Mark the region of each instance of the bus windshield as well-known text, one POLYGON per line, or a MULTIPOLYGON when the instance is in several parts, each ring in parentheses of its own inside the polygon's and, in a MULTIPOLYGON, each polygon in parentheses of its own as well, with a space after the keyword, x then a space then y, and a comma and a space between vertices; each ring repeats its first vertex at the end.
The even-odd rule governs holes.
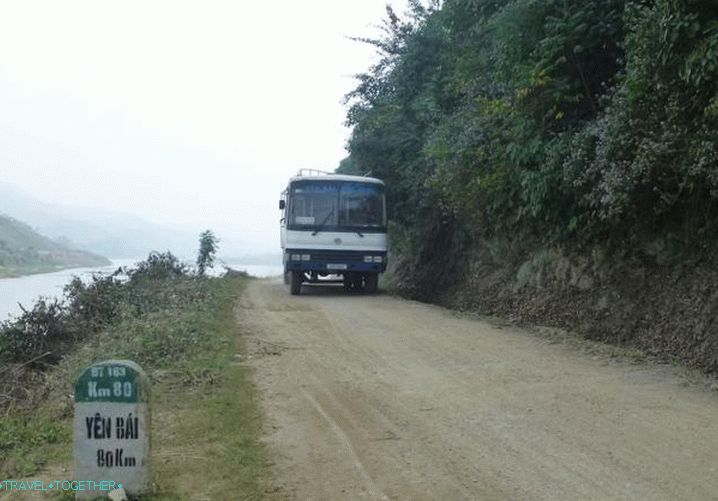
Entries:
POLYGON ((355 227, 384 227, 384 196, 382 186, 374 183, 348 182, 340 184, 339 197, 339 222, 340 226, 355 227))
POLYGON ((383 231, 385 224, 384 186, 376 183, 341 181, 295 181, 290 188, 288 223, 289 228, 304 229, 355 230, 357 229, 383 231))

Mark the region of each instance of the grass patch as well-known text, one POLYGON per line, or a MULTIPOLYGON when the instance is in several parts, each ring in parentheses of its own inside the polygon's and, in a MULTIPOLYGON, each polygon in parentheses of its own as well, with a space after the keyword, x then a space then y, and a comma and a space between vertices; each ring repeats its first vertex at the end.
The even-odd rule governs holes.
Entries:
POLYGON ((234 316, 236 301, 246 281, 246 277, 201 278, 184 272, 173 276, 150 277, 146 274, 122 284, 81 290, 82 305, 92 305, 94 311, 110 312, 98 319, 81 317, 89 308, 63 310, 57 344, 62 348, 62 357, 48 366, 14 363, 0 376, 13 394, 9 404, 0 407, 0 470, 5 478, 72 478, 72 448, 73 382, 85 366, 106 359, 132 359, 142 366, 152 382, 151 402, 153 494, 141 497, 148 500, 183 499, 256 499, 261 497, 267 458, 260 442, 260 415, 247 368, 234 364, 243 348, 234 316), (95 331, 78 337, 76 325, 101 326, 95 331), (23 380, 23 385, 7 383, 12 378, 23 380), (72 335, 63 337, 63 328, 72 335))
MULTIPOLYGON (((260 499, 263 491, 262 481, 267 465, 265 453, 259 441, 261 421, 253 386, 249 382, 248 369, 236 363, 235 355, 243 349, 233 316, 233 301, 224 301, 222 306, 208 321, 213 324, 214 340, 211 347, 199 352, 185 363, 182 370, 159 376, 162 380, 153 391, 154 413, 153 460, 156 485, 155 494, 146 498, 151 500, 204 499, 260 499)), ((244 279, 228 279, 223 294, 232 294, 232 284, 244 279)))
POLYGON ((34 474, 41 465, 63 456, 63 448, 72 441, 71 431, 65 423, 56 421, 47 415, 33 416, 28 413, 19 413, 15 415, 11 414, 0 418, 0 460, 3 465, 3 473, 22 477, 34 474))

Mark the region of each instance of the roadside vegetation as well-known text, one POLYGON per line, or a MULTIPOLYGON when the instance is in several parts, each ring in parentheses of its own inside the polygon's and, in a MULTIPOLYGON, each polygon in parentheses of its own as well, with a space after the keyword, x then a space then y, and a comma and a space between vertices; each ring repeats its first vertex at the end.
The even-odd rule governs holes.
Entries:
POLYGON ((476 0, 412 1, 408 16, 402 18, 389 8, 380 39, 363 40, 377 47, 382 59, 359 78, 360 85, 348 95, 348 124, 355 126, 349 144, 350 154, 338 170, 364 173, 370 171, 389 183, 393 221, 416 232, 418 244, 439 225, 448 225, 467 237, 520 230, 549 239, 635 238, 647 233, 670 232, 670 238, 686 243, 705 242, 718 222, 718 8, 714 2, 702 0, 596 0, 592 1, 476 0))
MULTIPOLYGON (((81 370, 89 364, 106 359, 131 359, 146 370, 152 383, 152 467, 155 492, 147 499, 172 499, 223 498, 227 490, 249 500, 260 495, 265 462, 263 450, 258 441, 260 423, 254 393, 245 368, 234 363, 243 348, 233 315, 236 301, 248 279, 245 274, 228 271, 223 277, 209 277, 185 266, 171 253, 155 253, 131 268, 121 268, 108 275, 94 275, 90 281, 73 280, 66 288, 63 300, 40 300, 18 317, 0 324, 0 468, 5 478, 42 477, 44 471, 52 471, 55 478, 72 477, 72 448, 73 382, 81 370)), ((204 254, 203 264, 209 264, 217 245, 204 254)))
POLYGON ((339 173, 368 173, 387 181, 391 224, 393 286, 416 298, 582 331, 593 338, 632 345, 657 355, 676 356, 709 371, 718 372, 718 340, 711 329, 716 304, 710 292, 718 257, 714 251, 718 226, 718 6, 708 0, 459 0, 431 1, 411 0, 406 15, 388 8, 381 37, 359 40, 376 46, 381 59, 359 77, 359 85, 347 97, 347 123, 353 127, 348 156, 338 168, 339 173))

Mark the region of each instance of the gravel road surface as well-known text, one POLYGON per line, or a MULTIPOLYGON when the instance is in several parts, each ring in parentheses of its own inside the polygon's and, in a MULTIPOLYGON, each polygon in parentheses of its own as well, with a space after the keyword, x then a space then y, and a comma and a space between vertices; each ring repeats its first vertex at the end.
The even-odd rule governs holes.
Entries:
POLYGON ((340 287, 321 286, 305 287, 301 296, 290 296, 280 279, 253 280, 237 312, 250 354, 241 362, 252 366, 266 420, 266 438, 273 463, 275 489, 270 496, 281 499, 529 499, 564 500, 589 499, 718 499, 718 394, 681 378, 679 372, 669 367, 611 361, 525 331, 462 317, 445 309, 380 294, 375 296, 348 294, 340 287))

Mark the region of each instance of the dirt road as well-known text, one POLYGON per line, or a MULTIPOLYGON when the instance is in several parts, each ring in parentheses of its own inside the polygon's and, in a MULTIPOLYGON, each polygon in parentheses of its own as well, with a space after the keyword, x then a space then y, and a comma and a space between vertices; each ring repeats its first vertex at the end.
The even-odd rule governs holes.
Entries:
POLYGON ((266 436, 275 466, 277 497, 295 499, 652 499, 718 499, 718 394, 685 382, 670 368, 612 362, 513 328, 504 328, 458 316, 443 309, 384 295, 370 296, 346 295, 341 288, 305 287, 302 297, 290 296, 278 279, 252 282, 238 315, 247 337, 250 356, 267 421, 266 436))

